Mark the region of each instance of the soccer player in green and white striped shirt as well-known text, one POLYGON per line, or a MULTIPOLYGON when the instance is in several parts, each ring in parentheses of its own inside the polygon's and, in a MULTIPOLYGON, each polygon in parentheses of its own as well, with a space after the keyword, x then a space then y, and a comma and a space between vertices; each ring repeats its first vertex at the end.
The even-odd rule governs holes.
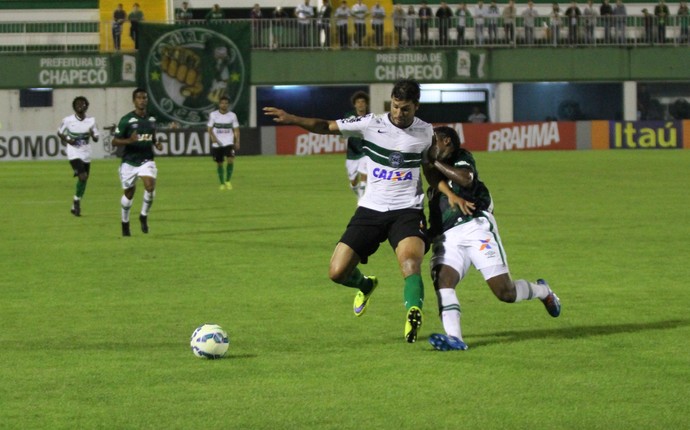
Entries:
POLYGON ((238 119, 235 113, 229 110, 229 98, 226 96, 222 96, 219 101, 219 109, 210 113, 207 125, 209 135, 212 145, 211 151, 213 159, 217 164, 217 172, 220 183, 220 190, 232 190, 231 179, 234 169, 235 151, 240 149, 240 141, 239 124, 238 119), (227 164, 224 166, 225 159, 227 159, 227 164))
POLYGON ((72 106, 75 113, 63 119, 57 133, 63 144, 67 145, 67 156, 74 173, 74 176, 78 178, 72 206, 71 213, 76 216, 81 216, 81 210, 80 203, 85 191, 90 171, 91 151, 90 140, 98 141, 99 134, 95 119, 86 115, 89 104, 88 100, 82 96, 78 96, 73 101, 72 106))

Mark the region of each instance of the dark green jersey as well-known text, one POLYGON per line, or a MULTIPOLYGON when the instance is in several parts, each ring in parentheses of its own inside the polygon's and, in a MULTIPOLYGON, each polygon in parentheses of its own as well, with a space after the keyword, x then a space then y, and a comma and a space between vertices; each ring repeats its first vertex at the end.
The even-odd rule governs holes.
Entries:
POLYGON ((123 146, 122 162, 135 166, 140 166, 146 162, 154 159, 154 155, 153 146, 156 141, 156 119, 154 116, 147 114, 143 117, 139 116, 133 111, 120 118, 121 119, 114 133, 114 137, 127 139, 136 131, 138 134, 138 142, 123 146))
MULTIPOLYGON (((346 160, 357 160, 364 157, 363 142, 362 138, 352 137, 347 137, 347 149, 346 160)), ((344 118, 349 118, 357 116, 355 111, 351 111, 345 114, 344 118)))
POLYGON ((476 164, 471 152, 461 148, 452 158, 444 163, 457 168, 463 168, 471 170, 474 175, 473 181, 470 187, 464 188, 451 181, 447 182, 454 193, 464 199, 475 204, 475 212, 471 215, 463 215, 458 207, 451 208, 448 199, 443 193, 429 189, 429 206, 430 236, 432 237, 481 215, 482 211, 493 212, 493 205, 490 193, 485 184, 479 179, 479 175, 476 169, 476 164))

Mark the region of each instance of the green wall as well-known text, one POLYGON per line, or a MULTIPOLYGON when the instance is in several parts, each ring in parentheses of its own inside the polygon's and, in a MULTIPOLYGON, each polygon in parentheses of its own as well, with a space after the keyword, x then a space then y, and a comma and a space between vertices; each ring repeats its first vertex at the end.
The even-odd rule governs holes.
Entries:
POLYGON ((292 84, 323 84, 392 82, 396 79, 390 75, 390 70, 418 73, 415 77, 422 82, 456 82, 460 83, 485 82, 554 81, 620 81, 629 80, 690 81, 690 50, 686 47, 655 47, 625 48, 603 47, 590 49, 570 48, 545 48, 446 50, 441 49, 418 51, 386 51, 352 50, 341 52, 317 51, 253 51, 251 55, 252 68, 251 79, 253 85, 292 84), (461 57, 471 63, 464 74, 460 71, 461 57), (396 54, 406 54, 397 58, 396 54))

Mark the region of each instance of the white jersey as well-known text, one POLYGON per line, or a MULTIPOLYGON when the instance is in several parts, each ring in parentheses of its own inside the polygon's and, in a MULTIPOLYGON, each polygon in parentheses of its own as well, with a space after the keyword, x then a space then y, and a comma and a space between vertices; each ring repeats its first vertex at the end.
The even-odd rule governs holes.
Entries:
POLYGON ((431 125, 415 117, 412 124, 403 130, 391 123, 387 114, 368 114, 367 116, 336 120, 342 135, 362 138, 364 152, 368 156, 367 169, 367 182, 365 194, 359 201, 359 206, 382 212, 407 208, 422 209, 424 196, 420 172, 423 151, 429 148, 432 141, 433 129, 431 125))
POLYGON ((215 143, 212 144, 213 147, 226 146, 234 145, 234 129, 239 127, 238 119, 235 113, 231 111, 226 112, 225 114, 221 114, 219 110, 216 110, 210 113, 207 127, 212 128, 213 132, 215 135, 219 144, 215 143))
POLYGON ((94 137, 98 138, 99 134, 95 118, 86 116, 82 121, 74 114, 64 118, 57 132, 73 139, 76 143, 67 145, 67 155, 69 160, 80 159, 86 162, 90 162, 91 154, 91 147, 90 143, 92 132, 94 137))

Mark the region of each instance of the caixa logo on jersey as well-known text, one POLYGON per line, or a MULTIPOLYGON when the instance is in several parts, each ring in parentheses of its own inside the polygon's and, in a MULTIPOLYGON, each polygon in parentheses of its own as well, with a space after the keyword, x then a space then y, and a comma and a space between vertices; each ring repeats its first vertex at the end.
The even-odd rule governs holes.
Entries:
POLYGON ((187 125, 205 125, 208 114, 215 109, 221 97, 226 96, 230 98, 230 107, 232 111, 239 99, 245 84, 246 69, 241 54, 235 43, 227 37, 219 33, 208 29, 193 27, 187 27, 166 33, 153 43, 145 65, 147 88, 151 101, 160 114, 170 120, 187 125))

